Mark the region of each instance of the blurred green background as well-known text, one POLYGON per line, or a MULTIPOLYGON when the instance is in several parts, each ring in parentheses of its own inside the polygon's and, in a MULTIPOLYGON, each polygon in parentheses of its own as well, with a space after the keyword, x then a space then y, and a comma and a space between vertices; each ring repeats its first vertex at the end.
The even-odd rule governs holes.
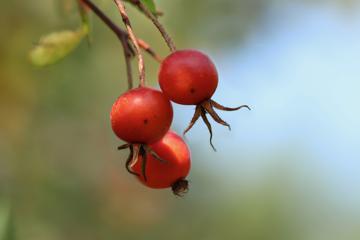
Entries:
MULTIPOLYGON (((292 0, 222 0, 190 0, 156 1, 159 9, 166 13, 161 19, 179 48, 196 48, 205 51, 214 59, 220 73, 220 84, 214 99, 226 105, 249 104, 254 110, 223 114, 223 118, 232 124, 233 132, 214 125, 215 143, 219 152, 214 153, 209 146, 207 129, 199 122, 187 137, 192 154, 191 190, 183 199, 174 197, 169 190, 148 190, 124 170, 125 153, 120 153, 115 149, 120 143, 111 130, 109 122, 109 111, 115 98, 126 90, 126 79, 122 49, 115 36, 96 17, 92 15, 93 30, 91 46, 84 41, 72 55, 55 65, 42 69, 31 66, 27 58, 28 52, 43 34, 56 30, 78 27, 79 18, 71 0, 2 1, 0 8, 0 239, 52 240, 69 239, 190 239, 309 240, 360 240, 360 110, 358 106, 360 99, 360 6, 356 0, 292 0)), ((145 17, 130 5, 128 9, 136 34, 146 40, 164 57, 168 52, 160 35, 145 17)), ((175 105, 174 129, 180 133, 191 118, 193 108, 175 105)), ((93 0, 117 22, 121 25, 121 19, 111 0, 93 0)), ((147 80, 155 87, 158 64, 146 55, 147 80)))

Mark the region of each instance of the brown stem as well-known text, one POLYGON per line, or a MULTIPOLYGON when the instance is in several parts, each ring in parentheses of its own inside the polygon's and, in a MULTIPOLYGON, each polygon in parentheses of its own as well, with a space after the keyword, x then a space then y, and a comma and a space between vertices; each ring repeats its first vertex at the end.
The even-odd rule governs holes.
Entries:
POLYGON ((131 40, 135 48, 138 58, 138 66, 139 72, 140 86, 145 86, 145 69, 143 56, 136 37, 132 29, 131 24, 126 12, 125 7, 122 1, 123 0, 114 0, 117 6, 122 18, 127 30, 129 37, 131 40))
POLYGON ((148 43, 147 43, 141 39, 138 38, 138 43, 142 49, 143 49, 154 58, 157 62, 161 63, 162 62, 162 58, 152 49, 151 48, 148 43))
MULTIPOLYGON (((90 8, 109 28, 117 35, 120 40, 121 37, 125 37, 125 39, 128 39, 129 37, 126 31, 125 31, 120 28, 109 19, 91 0, 78 0, 80 1, 90 8)), ((150 45, 140 38, 136 40, 138 40, 139 46, 149 53, 149 54, 155 58, 155 60, 160 61, 159 59, 161 59, 150 46, 150 45)), ((127 46, 131 47, 129 44, 127 46)), ((134 54, 133 51, 132 54, 134 54)))
MULTIPOLYGON (((90 0, 78 0, 86 6, 110 28, 116 35, 120 41, 123 47, 126 66, 127 71, 128 85, 129 89, 132 88, 132 78, 131 67, 130 63, 131 57, 135 55, 134 51, 132 47, 129 43, 128 41, 129 37, 128 33, 120 28, 106 15, 90 0)), ((156 60, 156 61, 161 62, 162 60, 161 59, 150 46, 150 45, 143 40, 141 39, 137 39, 139 46, 142 48, 156 60)))
POLYGON ((133 87, 132 69, 131 66, 131 59, 126 53, 124 54, 125 58, 126 70, 127 74, 128 86, 128 90, 131 90, 133 87))
POLYGON ((127 38, 127 33, 123 30, 121 29, 108 18, 91 0, 78 0, 80 1, 91 9, 106 25, 120 38, 123 36, 126 36, 127 38))
POLYGON ((133 79, 132 74, 131 59, 134 55, 133 49, 129 45, 128 38, 124 36, 123 35, 120 39, 122 45, 124 50, 124 56, 126 67, 127 76, 128 84, 128 88, 129 90, 133 88, 133 79))
POLYGON ((128 36, 126 32, 121 29, 108 18, 91 0, 80 0, 81 2, 87 6, 116 34, 122 45, 124 51, 124 55, 126 67, 128 85, 128 89, 131 89, 133 85, 131 66, 130 61, 132 56, 134 56, 134 51, 128 41, 128 36))
POLYGON ((161 63, 162 61, 161 57, 158 57, 160 56, 156 54, 154 50, 150 47, 150 45, 140 38, 137 38, 139 46, 143 49, 158 62, 161 63))
POLYGON ((155 15, 139 0, 131 0, 131 1, 134 5, 138 6, 139 9, 144 12, 144 13, 153 23, 158 29, 166 42, 171 52, 172 52, 176 51, 176 47, 172 39, 167 32, 164 27, 159 21, 155 15))

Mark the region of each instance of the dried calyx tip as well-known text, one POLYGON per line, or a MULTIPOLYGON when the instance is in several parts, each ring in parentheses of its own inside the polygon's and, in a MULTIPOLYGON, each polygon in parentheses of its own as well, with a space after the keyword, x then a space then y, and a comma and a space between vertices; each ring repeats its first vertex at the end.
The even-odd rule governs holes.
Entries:
POLYGON ((173 184, 171 188, 172 188, 173 193, 177 196, 182 197, 188 192, 189 188, 189 182, 185 179, 180 179, 173 184))

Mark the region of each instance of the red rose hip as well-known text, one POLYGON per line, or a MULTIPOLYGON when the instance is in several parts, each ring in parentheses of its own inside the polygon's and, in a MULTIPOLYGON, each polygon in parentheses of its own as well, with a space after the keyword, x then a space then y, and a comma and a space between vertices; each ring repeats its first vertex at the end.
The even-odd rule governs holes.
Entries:
POLYGON ((210 134, 210 145, 215 149, 212 143, 212 127, 206 115, 207 113, 219 124, 226 126, 230 129, 230 125, 219 117, 215 110, 216 109, 227 111, 233 111, 245 108, 250 109, 246 104, 235 108, 225 107, 211 99, 218 85, 218 75, 214 65, 208 56, 201 52, 196 50, 180 50, 172 53, 164 59, 161 65, 158 78, 161 89, 167 95, 169 99, 177 103, 187 105, 196 105, 195 112, 191 121, 187 128, 185 129, 184 134, 191 129, 197 120, 201 117, 208 129, 210 134))
POLYGON ((165 58, 161 65, 159 73, 159 84, 164 93, 173 101, 180 104, 189 105, 195 105, 211 98, 217 88, 218 82, 218 75, 215 66, 208 56, 197 50, 179 50, 181 51, 176 51, 165 58))
POLYGON ((144 87, 138 87, 140 88, 133 89, 125 93, 118 98, 113 105, 110 116, 112 129, 119 138, 129 143, 136 143, 145 144, 152 143, 162 138, 166 134, 170 127, 173 117, 173 110, 170 102, 166 96, 162 92, 155 89, 144 87))
POLYGON ((134 159, 135 164, 130 168, 138 175, 137 177, 143 184, 151 188, 167 188, 172 187, 174 193, 178 195, 187 190, 187 182, 185 179, 189 173, 191 165, 190 154, 190 150, 182 138, 173 131, 168 131, 168 133, 160 140, 148 146, 154 151, 154 154, 153 154, 147 153, 145 157, 138 155, 138 159, 134 159), (161 161, 153 156, 155 154, 162 159, 164 160, 161 161), (146 163, 143 162, 145 158, 146 163))

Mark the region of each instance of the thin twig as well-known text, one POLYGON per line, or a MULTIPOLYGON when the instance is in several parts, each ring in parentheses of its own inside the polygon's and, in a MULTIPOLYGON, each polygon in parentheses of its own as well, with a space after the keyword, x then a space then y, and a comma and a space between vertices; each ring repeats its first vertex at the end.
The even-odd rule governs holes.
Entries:
POLYGON ((131 0, 131 1, 134 5, 138 6, 139 9, 144 12, 144 13, 153 23, 158 29, 166 42, 171 52, 172 52, 176 51, 176 47, 172 39, 166 31, 162 24, 159 21, 155 15, 139 0, 131 0))
POLYGON ((129 46, 128 38, 127 38, 124 36, 123 35, 120 39, 122 45, 124 50, 124 52, 123 50, 125 62, 126 68, 127 77, 128 85, 128 90, 132 89, 133 87, 132 69, 131 66, 131 59, 133 56, 133 49, 130 47, 129 46))
POLYGON ((128 85, 128 90, 132 89, 133 87, 133 80, 132 73, 131 60, 134 55, 134 50, 130 47, 129 46, 128 38, 124 36, 122 36, 120 40, 122 45, 124 49, 123 54, 124 52, 124 56, 125 62, 127 75, 128 85))
POLYGON ((135 53, 128 41, 128 36, 126 32, 121 29, 115 24, 90 0, 79 0, 91 9, 117 36, 121 43, 123 48, 126 67, 128 85, 128 89, 131 89, 133 85, 132 74, 131 66, 130 62, 135 53))
MULTIPOLYGON (((129 36, 126 31, 123 30, 110 20, 110 18, 106 15, 90 0, 78 0, 80 1, 84 4, 98 16, 116 35, 120 41, 123 47, 126 66, 128 79, 128 83, 131 82, 131 86, 130 83, 129 86, 130 89, 132 86, 132 77, 131 71, 130 58, 135 55, 135 53, 132 47, 128 41, 129 37, 129 36)), ((137 39, 138 42, 140 47, 142 48, 153 57, 156 61, 161 62, 161 59, 150 46, 150 45, 143 40, 141 39, 137 39)))
MULTIPOLYGON (((129 37, 126 31, 125 31, 120 28, 109 19, 91 0, 78 0, 82 2, 92 10, 108 27, 120 38, 121 36, 125 36, 126 38, 130 38, 129 37)), ((142 48, 146 51, 158 61, 161 59, 158 55, 156 55, 154 50, 151 48, 149 44, 144 41, 144 40, 139 38, 138 40, 137 38, 140 47, 142 48)))
POLYGON ((126 12, 125 7, 122 1, 123 0, 114 0, 117 6, 122 18, 127 30, 129 36, 135 48, 138 58, 139 77, 140 81, 140 86, 145 86, 145 69, 143 56, 141 52, 141 50, 139 46, 138 41, 132 29, 131 24, 126 12))
POLYGON ((140 47, 146 51, 147 51, 147 53, 151 55, 154 59, 160 63, 162 62, 162 58, 154 52, 148 44, 141 39, 138 38, 137 40, 139 45, 140 45, 140 47))

